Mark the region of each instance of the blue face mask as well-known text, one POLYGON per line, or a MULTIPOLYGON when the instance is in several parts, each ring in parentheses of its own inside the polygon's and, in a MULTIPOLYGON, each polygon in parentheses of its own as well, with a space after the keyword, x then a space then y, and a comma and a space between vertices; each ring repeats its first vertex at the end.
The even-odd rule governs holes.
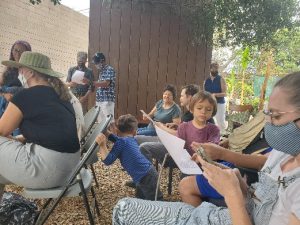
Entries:
POLYGON ((296 122, 300 120, 300 118, 297 119, 284 125, 274 125, 269 122, 266 122, 264 129, 265 135, 266 140, 271 147, 277 150, 288 154, 293 156, 297 156, 300 152, 300 129, 296 124, 296 122))

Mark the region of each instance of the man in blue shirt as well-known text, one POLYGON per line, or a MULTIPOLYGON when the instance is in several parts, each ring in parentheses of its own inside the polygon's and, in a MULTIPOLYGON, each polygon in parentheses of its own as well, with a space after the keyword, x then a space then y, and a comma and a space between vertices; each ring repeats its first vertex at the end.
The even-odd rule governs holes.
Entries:
POLYGON ((209 92, 216 98, 217 102, 217 112, 215 116, 216 123, 219 127, 222 135, 225 131, 226 127, 225 116, 226 110, 225 103, 225 99, 227 88, 226 83, 224 78, 220 76, 218 71, 219 65, 216 63, 212 63, 210 66, 210 77, 205 80, 204 83, 204 90, 209 92))
MULTIPOLYGON (((96 141, 100 147, 100 155, 103 163, 107 165, 111 165, 115 160, 119 159, 122 166, 125 170, 132 178, 136 186, 136 197, 141 199, 154 200, 158 176, 157 172, 151 162, 145 158, 145 157, 140 151, 137 142, 134 137, 136 133, 138 122, 136 118, 130 114, 119 116, 116 124, 118 136, 113 134, 107 133, 108 139, 114 143, 114 144, 110 152, 108 151, 107 146, 107 139, 105 135, 101 134, 97 136, 96 141)), ((158 190, 158 200, 162 200, 164 195, 158 190)))
POLYGON ((97 68, 98 69, 100 70, 98 81, 94 81, 93 85, 97 88, 96 95, 96 105, 101 107, 101 109, 98 117, 98 121, 105 119, 108 115, 112 114, 114 119, 115 97, 115 85, 116 75, 115 71, 112 66, 106 64, 106 59, 104 54, 99 52, 100 53, 96 53, 93 57, 93 62, 97 68))

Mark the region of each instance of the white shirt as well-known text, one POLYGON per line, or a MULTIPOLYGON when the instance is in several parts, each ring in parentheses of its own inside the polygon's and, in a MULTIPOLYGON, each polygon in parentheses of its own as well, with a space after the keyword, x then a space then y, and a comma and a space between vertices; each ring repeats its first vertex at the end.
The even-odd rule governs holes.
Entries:
MULTIPOLYGON (((278 199, 273 209, 269 224, 270 225, 287 225, 289 221, 290 215, 293 214, 300 220, 300 176, 295 181, 289 184, 287 188, 283 188, 281 184, 278 190, 278 199)), ((291 156, 282 152, 276 151, 278 150, 273 150, 268 158, 265 164, 263 170, 267 166, 271 165, 279 158, 281 158, 280 162, 272 169, 271 176, 277 181, 279 176, 283 177, 284 176, 290 176, 297 173, 300 174, 300 167, 294 169, 290 171, 283 173, 281 169, 281 165, 291 158, 291 156)))

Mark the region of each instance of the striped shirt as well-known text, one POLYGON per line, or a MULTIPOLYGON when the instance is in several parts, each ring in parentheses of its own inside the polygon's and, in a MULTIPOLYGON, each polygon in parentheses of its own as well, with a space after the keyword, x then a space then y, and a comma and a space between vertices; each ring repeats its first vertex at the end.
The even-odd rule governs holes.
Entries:
POLYGON ((114 143, 113 147, 107 156, 103 161, 105 165, 111 165, 115 160, 119 159, 122 166, 126 171, 133 179, 134 183, 138 183, 147 174, 151 167, 150 161, 145 158, 140 151, 139 147, 134 137, 119 137, 113 134, 112 134, 107 138, 114 143))

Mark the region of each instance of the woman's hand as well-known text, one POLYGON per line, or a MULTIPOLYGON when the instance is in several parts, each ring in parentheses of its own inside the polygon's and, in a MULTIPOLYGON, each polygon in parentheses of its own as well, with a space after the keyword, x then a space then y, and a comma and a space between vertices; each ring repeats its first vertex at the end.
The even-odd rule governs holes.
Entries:
POLYGON ((107 141, 107 140, 106 136, 102 133, 100 133, 96 138, 96 140, 97 144, 101 147, 106 147, 107 141))
POLYGON ((174 123, 166 123, 166 126, 171 129, 177 130, 178 126, 178 124, 174 123))
POLYGON ((164 129, 166 127, 163 123, 156 121, 155 124, 156 126, 162 129, 164 129))
POLYGON ((239 177, 238 179, 239 174, 238 170, 232 169, 222 169, 207 162, 202 159, 199 155, 195 154, 192 157, 193 160, 200 163, 202 166, 203 173, 204 177, 208 180, 209 184, 213 186, 224 198, 231 198, 242 192, 240 186, 239 177))
POLYGON ((213 143, 201 143, 201 144, 197 142, 192 142, 191 146, 194 151, 196 151, 201 145, 207 155, 207 156, 213 160, 221 160, 222 158, 223 151, 224 151, 222 147, 213 143))
POLYGON ((149 114, 145 115, 143 113, 143 120, 148 121, 148 117, 146 117, 150 115, 149 114))

